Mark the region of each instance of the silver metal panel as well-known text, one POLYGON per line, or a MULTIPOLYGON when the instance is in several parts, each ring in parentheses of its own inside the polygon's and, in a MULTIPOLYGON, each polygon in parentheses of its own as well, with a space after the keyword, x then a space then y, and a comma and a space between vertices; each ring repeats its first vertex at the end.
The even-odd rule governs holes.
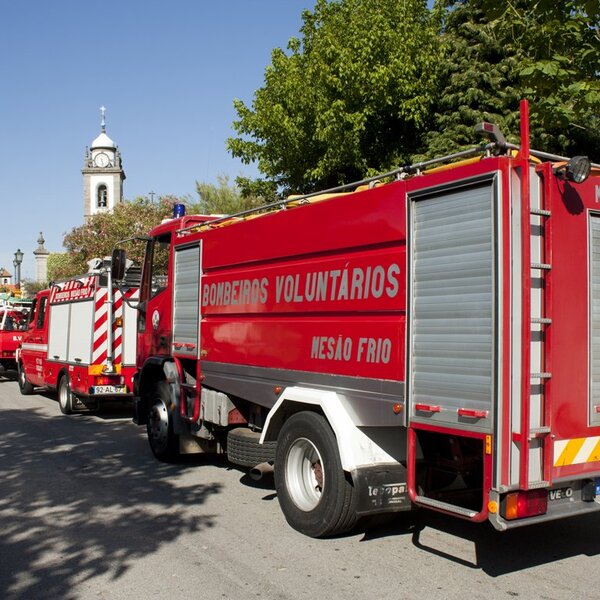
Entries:
POLYGON ((589 263, 590 267, 589 300, 590 314, 589 318, 590 374, 589 409, 589 419, 591 425, 600 425, 600 413, 596 411, 596 407, 600 405, 600 215, 591 214, 589 221, 589 263))
POLYGON ((229 412, 235 407, 226 394, 213 390, 203 388, 201 396, 201 407, 200 420, 226 427, 228 424, 228 420, 229 412))
MULTIPOLYGON (((135 365, 136 361, 137 326, 137 321, 138 311, 134 308, 130 307, 127 303, 123 302, 123 338, 122 365, 135 365)), ((137 292, 131 300, 135 305, 140 300, 137 292)))
MULTIPOLYGON (((546 228, 545 218, 531 213, 530 220, 530 263, 543 263, 547 262, 544 249, 544 239, 546 228)), ((545 372, 545 359, 544 355, 545 333, 545 325, 531 322, 530 353, 530 373, 537 373, 545 372)), ((531 380, 529 406, 530 429, 536 429, 544 426, 544 384, 539 378, 531 380)), ((531 270, 530 306, 531 308, 530 319, 545 317, 544 292, 544 273, 540 270, 531 270)), ((529 447, 528 468, 530 481, 541 481, 543 477, 543 438, 530 439, 529 447)), ((530 209, 541 209, 542 199, 540 185, 540 178, 532 167, 529 174, 530 180, 530 209)), ((513 280, 513 285, 522 292, 521 285, 513 280)))
POLYGON ((264 368, 207 361, 202 361, 202 372, 205 377, 203 385, 210 388, 215 388, 231 396, 239 397, 270 409, 279 398, 274 392, 275 387, 303 386, 337 392, 346 404, 356 426, 371 427, 404 427, 404 410, 399 416, 393 412, 393 404, 404 404, 405 389, 404 382, 332 375, 321 373, 264 368))
POLYGON ((181 355, 198 356, 199 324, 200 246, 192 246, 175 251, 174 264, 173 319, 173 352, 181 355))
POLYGON ((68 352, 68 337, 70 308, 73 303, 64 303, 66 304, 49 305, 50 315, 49 332, 48 347, 48 359, 66 361, 68 352))
POLYGON ((90 365, 91 361, 93 342, 93 323, 95 304, 94 299, 81 302, 75 302, 71 303, 68 332, 68 361, 86 365, 90 365))
POLYGON ((521 433, 521 407, 522 357, 522 317, 522 247, 521 198, 521 182, 518 170, 511 170, 511 316, 510 320, 511 324, 511 410, 510 414, 511 428, 508 435, 511 440, 510 451, 510 484, 515 486, 519 484, 520 466, 520 444, 513 440, 511 433, 521 433))
POLYGON ((495 182, 488 181, 482 184, 446 191, 437 195, 415 200, 411 203, 411 341, 410 345, 411 419, 416 421, 437 422, 465 429, 489 430, 493 420, 495 341, 494 321, 495 317, 495 255, 493 206, 495 182), (461 417, 458 409, 485 411, 485 418, 461 417), (440 408, 439 412, 415 411, 417 403, 440 408))

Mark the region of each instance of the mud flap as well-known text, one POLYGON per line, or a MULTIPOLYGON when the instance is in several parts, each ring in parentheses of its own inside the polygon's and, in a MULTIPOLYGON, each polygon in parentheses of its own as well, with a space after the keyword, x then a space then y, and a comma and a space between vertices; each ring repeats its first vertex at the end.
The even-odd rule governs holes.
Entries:
POLYGON ((354 483, 357 495, 357 514, 362 515, 410 510, 411 504, 408 493, 406 470, 402 465, 378 465, 378 466, 362 468, 352 471, 352 479, 354 483))
POLYGON ((136 395, 133 402, 133 415, 132 420, 134 424, 139 425, 147 425, 148 404, 145 398, 141 398, 136 395))

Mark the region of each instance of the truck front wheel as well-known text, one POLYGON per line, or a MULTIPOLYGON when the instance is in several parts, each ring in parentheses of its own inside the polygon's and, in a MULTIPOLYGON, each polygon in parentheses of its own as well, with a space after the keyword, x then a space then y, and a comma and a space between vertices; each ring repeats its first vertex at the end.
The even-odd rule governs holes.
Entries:
POLYGON ((291 416, 284 424, 278 437, 275 464, 275 484, 280 505, 286 519, 293 528, 306 535, 313 537, 322 537, 336 535, 349 531, 357 522, 356 507, 356 496, 353 485, 342 469, 335 436, 327 421, 322 415, 312 412, 304 411, 291 416))
POLYGON ((32 384, 27 380, 25 372, 22 363, 19 363, 18 368, 18 380, 20 391, 22 395, 30 395, 34 392, 34 388, 32 384))
POLYGON ((59 405, 60 409, 63 414, 68 415, 73 412, 73 402, 69 379, 67 375, 63 375, 60 379, 58 385, 58 397, 59 405))
POLYGON ((159 381, 155 385, 152 391, 152 396, 150 400, 150 407, 147 418, 147 435, 152 452, 157 459, 166 462, 173 460, 179 454, 179 436, 174 433, 173 426, 173 412, 174 408, 171 399, 170 386, 164 381, 159 381))

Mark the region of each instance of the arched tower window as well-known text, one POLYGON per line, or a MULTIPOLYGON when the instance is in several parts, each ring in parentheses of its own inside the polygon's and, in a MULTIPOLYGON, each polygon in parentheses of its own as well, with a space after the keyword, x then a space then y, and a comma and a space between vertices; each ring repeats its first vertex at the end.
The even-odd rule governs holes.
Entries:
POLYGON ((102 184, 97 187, 97 208, 106 208, 108 205, 108 196, 107 185, 102 184))

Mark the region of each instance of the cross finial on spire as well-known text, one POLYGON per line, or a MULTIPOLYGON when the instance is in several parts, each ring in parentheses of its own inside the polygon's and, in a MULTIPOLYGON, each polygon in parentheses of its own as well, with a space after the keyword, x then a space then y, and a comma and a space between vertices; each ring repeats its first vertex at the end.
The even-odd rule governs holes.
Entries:
POLYGON ((106 128, 106 122, 105 120, 106 108, 103 106, 100 107, 101 117, 101 126, 102 132, 105 132, 106 128))

